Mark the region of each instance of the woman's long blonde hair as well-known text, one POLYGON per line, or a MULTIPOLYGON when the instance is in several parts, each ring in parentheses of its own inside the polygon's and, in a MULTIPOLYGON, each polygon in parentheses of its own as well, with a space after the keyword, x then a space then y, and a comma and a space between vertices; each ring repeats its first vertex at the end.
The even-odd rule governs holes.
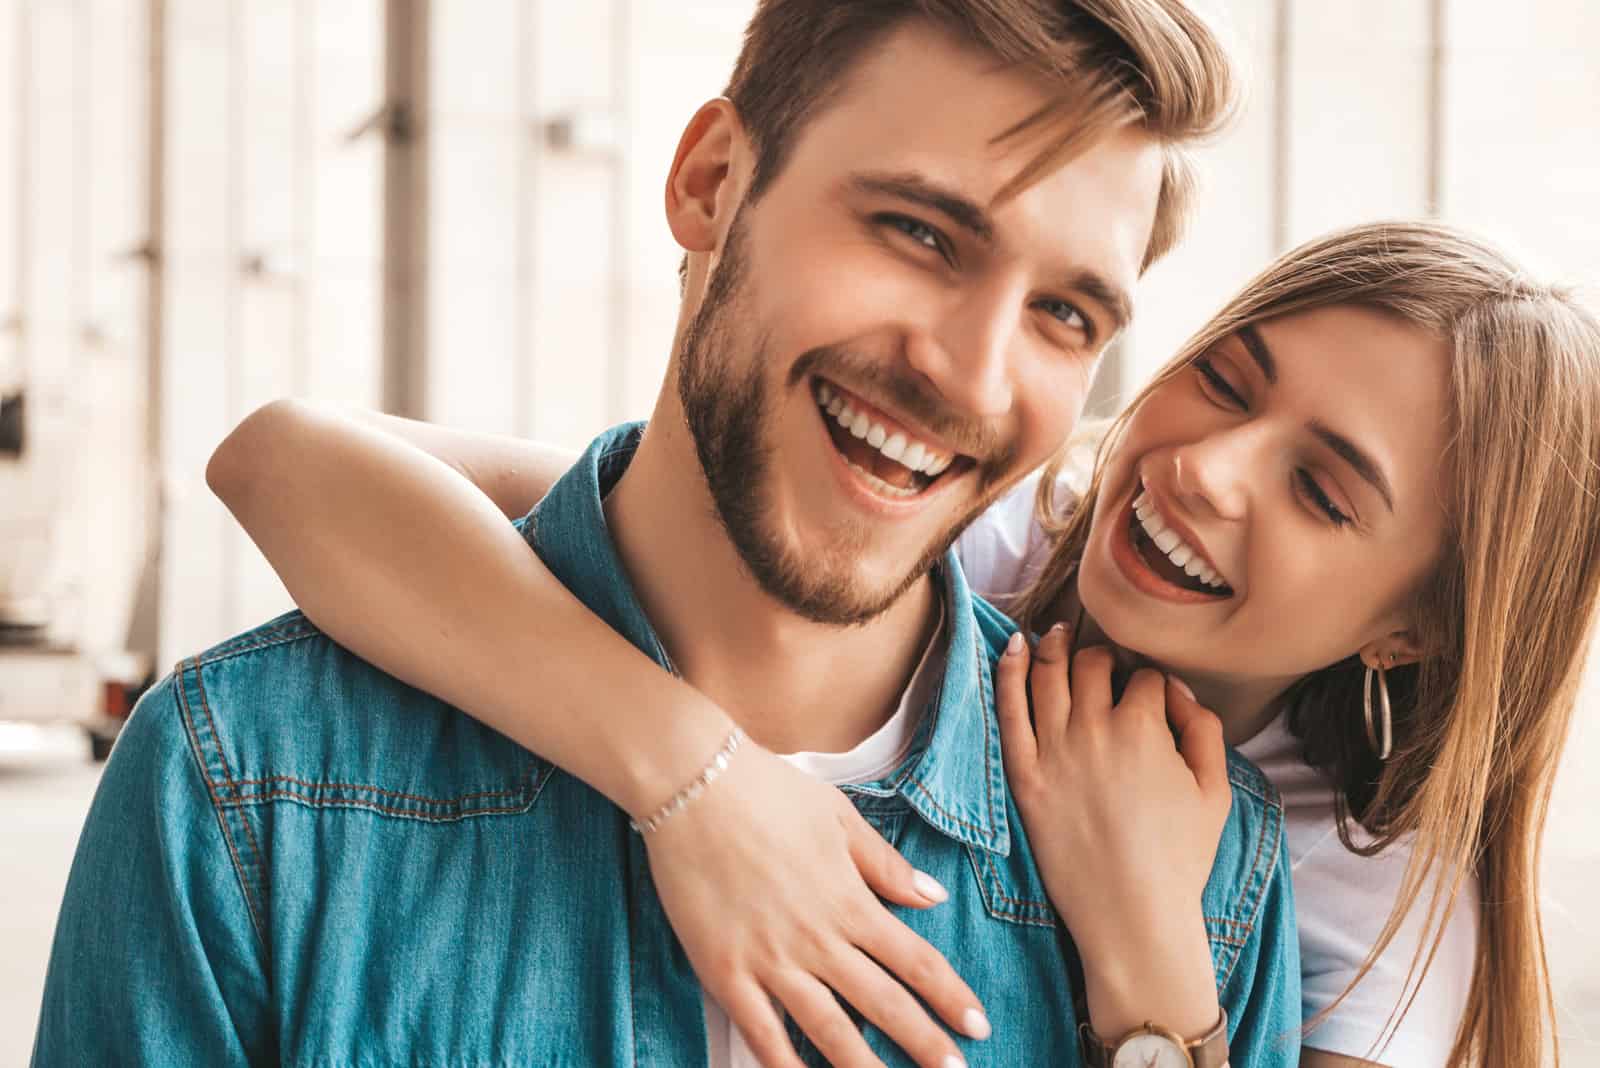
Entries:
MULTIPOLYGON (((1247 324, 1319 307, 1351 305, 1384 311, 1449 342, 1452 437, 1441 466, 1449 525, 1437 568, 1416 596, 1414 619, 1425 659, 1387 673, 1394 710, 1394 754, 1381 765, 1367 745, 1361 710, 1362 663, 1356 655, 1301 679, 1285 697, 1290 729, 1302 740, 1306 762, 1329 773, 1338 788, 1339 832, 1346 847, 1368 856, 1410 836, 1415 848, 1393 911, 1355 982, 1366 975, 1428 886, 1425 936, 1384 1036, 1397 1025, 1433 959, 1464 879, 1480 880, 1479 939, 1469 1002, 1451 1055, 1451 1065, 1540 1065, 1554 1014, 1539 909, 1540 848, 1551 785, 1576 700, 1600 579, 1600 326, 1566 291, 1533 281, 1497 250, 1442 224, 1407 222, 1365 225, 1326 236, 1287 253, 1248 284, 1145 388, 1101 440, 1102 462, 1146 395, 1186 369, 1195 357, 1247 324), (1358 845, 1350 830, 1354 822, 1371 836, 1358 845)), ((1055 515, 1052 496, 1059 460, 1042 481, 1038 508, 1058 542, 1039 580, 1017 601, 1016 614, 1027 623, 1043 619, 1082 556, 1101 483, 1103 462, 1069 516, 1055 515)))

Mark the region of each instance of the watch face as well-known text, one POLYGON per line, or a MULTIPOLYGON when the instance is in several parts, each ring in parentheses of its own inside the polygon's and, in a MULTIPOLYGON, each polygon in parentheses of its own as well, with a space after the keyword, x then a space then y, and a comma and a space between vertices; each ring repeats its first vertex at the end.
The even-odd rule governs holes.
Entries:
POLYGON ((1131 1036, 1118 1047, 1111 1068, 1191 1068, 1192 1063, 1185 1050, 1170 1039, 1161 1035, 1148 1033, 1131 1036))

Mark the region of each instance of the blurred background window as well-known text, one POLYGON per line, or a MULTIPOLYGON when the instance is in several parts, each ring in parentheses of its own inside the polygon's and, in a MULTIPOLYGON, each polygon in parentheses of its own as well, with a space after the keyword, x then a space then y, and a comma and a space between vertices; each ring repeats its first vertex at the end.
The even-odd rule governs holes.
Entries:
MULTIPOLYGON (((105 683, 130 680, 288 608, 273 573, 203 485, 204 462, 226 432, 256 406, 281 395, 304 395, 580 447, 605 425, 649 414, 678 310, 677 250, 662 220, 661 189, 680 131, 696 105, 721 91, 752 3, 736 0, 0 0, 0 720, 65 718, 100 724, 117 711, 105 683)), ((1271 256, 1330 227, 1379 217, 1431 215, 1478 228, 1540 267, 1581 282, 1600 276, 1600 6, 1585 0, 1212 0, 1249 67, 1251 94, 1239 125, 1202 151, 1207 191, 1187 242, 1145 279, 1138 322, 1119 344, 1096 386, 1095 407, 1109 412, 1271 256)), ((1600 927, 1580 895, 1600 874, 1600 845, 1583 823, 1600 797, 1600 708, 1593 671, 1552 815, 1547 913, 1570 1063, 1600 1063, 1600 927)), ((36 963, 26 963, 0 1002, 22 1005, 16 1050, 31 1033, 36 963)))

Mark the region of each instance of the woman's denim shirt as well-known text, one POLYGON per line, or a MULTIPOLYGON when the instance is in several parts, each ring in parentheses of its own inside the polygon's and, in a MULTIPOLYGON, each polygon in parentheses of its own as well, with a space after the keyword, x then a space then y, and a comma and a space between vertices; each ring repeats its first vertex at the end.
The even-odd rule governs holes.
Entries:
MULTIPOLYGON (((78 847, 54 944, 34 1058, 37 1065, 652 1066, 704 1065, 708 1056, 699 987, 655 894, 641 840, 607 799, 504 737, 351 655, 293 613, 183 663, 142 700, 110 759, 78 847)), ((990 674, 1012 624, 969 593, 952 554, 941 567, 951 626, 944 683, 904 763, 885 780, 848 790, 861 812, 912 862, 950 889, 950 901, 931 909, 894 911, 943 952, 982 1000, 994 1027, 988 1042, 958 1041, 972 1065, 1078 1065, 1068 939, 1050 906, 1004 778, 990 674)), ((1203 902, 1218 984, 1232 1027, 1233 1065, 1292 1065, 1298 1060, 1299 967, 1280 803, 1257 769, 1230 754, 1234 801, 1203 902)), ((601 500, 632 458, 640 428, 623 426, 602 436, 521 527, 547 564, 592 609, 642 650, 665 662, 608 537, 601 500)), ((890 1066, 912 1063, 868 1024, 867 1041, 890 1066)), ((806 1062, 825 1063, 791 1025, 806 1062)))

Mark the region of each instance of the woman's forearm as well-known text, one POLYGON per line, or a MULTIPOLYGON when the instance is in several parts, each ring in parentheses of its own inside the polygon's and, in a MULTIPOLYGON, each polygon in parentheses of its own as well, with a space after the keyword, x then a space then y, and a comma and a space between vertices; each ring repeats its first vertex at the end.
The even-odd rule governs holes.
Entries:
POLYGON ((730 717, 691 687, 665 672, 596 617, 553 576, 505 517, 522 514, 541 496, 559 470, 559 453, 514 440, 471 435, 377 415, 350 416, 308 402, 280 400, 251 415, 220 445, 207 470, 208 482, 260 548, 308 618, 351 651, 410 684, 440 697, 577 776, 637 816, 677 791, 724 742, 730 717), (606 679, 603 701, 593 680, 606 679))

